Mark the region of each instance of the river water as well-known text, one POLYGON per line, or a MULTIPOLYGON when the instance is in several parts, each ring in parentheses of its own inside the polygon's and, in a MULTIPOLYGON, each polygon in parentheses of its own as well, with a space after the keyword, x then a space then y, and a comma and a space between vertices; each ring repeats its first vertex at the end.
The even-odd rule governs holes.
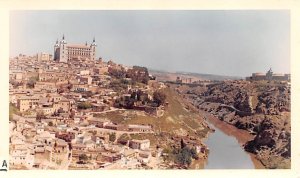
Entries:
POLYGON ((209 135, 205 142, 209 149, 208 159, 204 168, 207 169, 248 169, 263 168, 263 165, 259 161, 254 158, 254 155, 250 154, 243 150, 242 146, 246 141, 250 140, 254 137, 246 131, 238 129, 231 125, 225 123, 211 116, 206 115, 207 120, 211 128, 215 129, 215 132, 209 134, 209 135))

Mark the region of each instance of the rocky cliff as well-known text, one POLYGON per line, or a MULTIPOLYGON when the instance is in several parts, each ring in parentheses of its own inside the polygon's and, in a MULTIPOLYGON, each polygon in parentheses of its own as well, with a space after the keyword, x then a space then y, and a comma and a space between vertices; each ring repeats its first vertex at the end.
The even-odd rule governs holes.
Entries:
POLYGON ((245 145, 245 150, 252 153, 256 154, 258 159, 268 168, 290 168, 290 151, 291 137, 290 114, 290 87, 287 83, 271 82, 257 82, 235 81, 227 81, 203 87, 198 87, 188 88, 181 86, 177 88, 177 91, 183 94, 199 109, 207 111, 216 116, 221 120, 237 127, 248 131, 254 135, 254 139, 249 141, 245 145))

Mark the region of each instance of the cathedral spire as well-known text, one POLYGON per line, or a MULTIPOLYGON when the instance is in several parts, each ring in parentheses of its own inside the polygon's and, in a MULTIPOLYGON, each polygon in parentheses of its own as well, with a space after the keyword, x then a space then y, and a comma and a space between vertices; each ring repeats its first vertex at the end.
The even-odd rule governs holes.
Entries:
POLYGON ((93 37, 93 42, 95 42, 95 37, 93 37))
POLYGON ((63 41, 65 38, 64 33, 62 39, 63 41))

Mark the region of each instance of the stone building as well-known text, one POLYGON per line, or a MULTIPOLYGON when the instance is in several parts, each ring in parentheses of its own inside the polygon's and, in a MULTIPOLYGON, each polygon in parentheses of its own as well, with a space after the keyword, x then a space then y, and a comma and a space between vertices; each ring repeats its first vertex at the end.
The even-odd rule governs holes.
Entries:
POLYGON ((262 73, 252 73, 252 76, 248 77, 246 77, 246 80, 249 81, 259 81, 263 80, 274 81, 290 81, 290 74, 283 74, 273 73, 272 69, 270 67, 270 69, 266 74, 262 73))
POLYGON ((64 36, 63 36, 61 41, 59 43, 57 39, 55 46, 54 44, 54 60, 57 61, 67 63, 67 62, 76 59, 74 60, 86 59, 95 60, 96 58, 96 49, 97 45, 95 42, 95 38, 94 38, 92 43, 89 46, 86 41, 86 44, 68 44, 64 36))
POLYGON ((135 149, 146 150, 150 148, 150 140, 147 139, 143 140, 137 140, 133 139, 135 140, 130 140, 129 145, 130 148, 135 149))
POLYGON ((17 108, 20 109, 18 110, 22 112, 27 111, 27 110, 36 108, 38 105, 39 98, 37 97, 31 97, 26 96, 19 98, 17 101, 17 108))
POLYGON ((52 55, 47 53, 45 53, 41 52, 43 53, 38 53, 37 56, 37 60, 40 61, 48 61, 52 60, 52 55))

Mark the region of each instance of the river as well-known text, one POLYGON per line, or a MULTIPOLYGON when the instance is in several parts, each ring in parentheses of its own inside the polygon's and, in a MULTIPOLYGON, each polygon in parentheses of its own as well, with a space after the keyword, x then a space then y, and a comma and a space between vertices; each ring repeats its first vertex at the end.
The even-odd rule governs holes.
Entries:
POLYGON ((243 150, 242 145, 254 137, 246 131, 237 128, 229 124, 223 122, 211 115, 207 113, 202 113, 206 118, 211 128, 215 129, 215 132, 209 134, 208 138, 205 140, 205 144, 209 147, 209 152, 208 159, 203 169, 260 169, 265 167, 256 159, 255 159, 254 155, 247 152, 243 150))

